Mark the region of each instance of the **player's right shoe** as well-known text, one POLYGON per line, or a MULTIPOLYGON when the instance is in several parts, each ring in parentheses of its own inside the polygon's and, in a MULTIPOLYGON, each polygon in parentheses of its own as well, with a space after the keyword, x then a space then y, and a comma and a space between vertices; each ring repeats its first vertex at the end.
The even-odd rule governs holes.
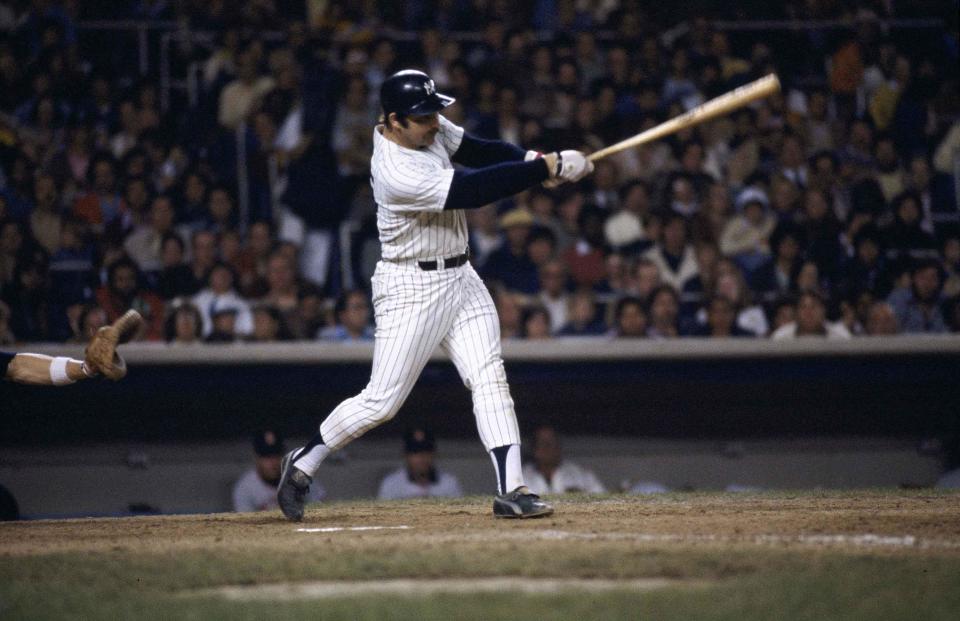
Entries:
POLYGON ((293 457, 295 450, 285 455, 281 463, 281 476, 277 492, 278 505, 283 513, 289 520, 297 522, 302 521, 304 514, 305 499, 312 481, 311 477, 293 465, 293 457))
POLYGON ((552 514, 554 510, 552 505, 541 500, 539 496, 530 492, 527 487, 522 486, 506 494, 495 496, 493 507, 494 516, 500 518, 525 518, 544 517, 552 514))

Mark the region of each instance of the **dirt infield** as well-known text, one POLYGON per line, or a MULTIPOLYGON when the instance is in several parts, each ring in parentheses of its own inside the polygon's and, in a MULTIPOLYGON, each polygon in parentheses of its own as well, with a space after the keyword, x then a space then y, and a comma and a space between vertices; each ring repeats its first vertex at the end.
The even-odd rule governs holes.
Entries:
POLYGON ((944 494, 861 492, 856 495, 838 494, 713 494, 592 498, 585 496, 557 500, 557 514, 545 519, 520 521, 494 520, 484 499, 458 501, 412 501, 396 503, 350 503, 310 506, 302 524, 287 523, 279 513, 200 515, 26 522, 0 525, 0 549, 5 556, 79 552, 189 550, 213 547, 220 551, 243 550, 259 547, 294 550, 319 539, 330 545, 375 546, 382 540, 396 546, 515 540, 623 541, 690 544, 734 543, 781 546, 889 549, 907 553, 929 550, 960 553, 960 495, 944 494))
POLYGON ((530 619, 636 618, 639 610, 658 618, 865 618, 953 618, 960 602, 960 494, 900 490, 816 493, 674 494, 653 497, 579 496, 556 499, 557 514, 539 520, 507 521, 492 518, 489 498, 380 503, 358 502, 311 506, 303 523, 288 523, 277 513, 199 515, 0 523, 0 618, 179 618, 301 618, 322 600, 326 617, 384 619, 513 618, 518 605, 530 619))

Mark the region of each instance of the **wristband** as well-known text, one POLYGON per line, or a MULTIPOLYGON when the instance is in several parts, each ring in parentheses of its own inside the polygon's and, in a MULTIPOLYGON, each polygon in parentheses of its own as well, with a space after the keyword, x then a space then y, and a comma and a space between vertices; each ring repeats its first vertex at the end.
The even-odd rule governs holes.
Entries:
POLYGON ((76 380, 71 379, 67 372, 67 363, 71 361, 71 359, 66 357, 56 357, 52 359, 50 366, 50 376, 52 384, 57 386, 62 385, 73 384, 76 380))

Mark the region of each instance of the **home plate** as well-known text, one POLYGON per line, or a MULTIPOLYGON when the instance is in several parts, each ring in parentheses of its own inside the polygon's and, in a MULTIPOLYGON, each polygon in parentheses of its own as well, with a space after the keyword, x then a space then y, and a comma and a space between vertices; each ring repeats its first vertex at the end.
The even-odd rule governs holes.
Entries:
POLYGON ((296 529, 297 532, 316 533, 325 533, 351 531, 365 531, 388 530, 405 530, 413 528, 407 525, 398 525, 396 526, 364 526, 342 527, 328 527, 300 528, 296 529))
POLYGON ((301 600, 367 596, 371 595, 422 596, 444 593, 463 594, 515 592, 530 594, 549 594, 564 593, 574 590, 593 592, 617 590, 650 591, 670 587, 704 585, 708 583, 659 578, 624 580, 586 579, 522 578, 523 577, 505 577, 450 579, 399 579, 372 581, 335 581, 235 586, 229 586, 206 590, 203 594, 212 594, 236 601, 265 600, 301 600))

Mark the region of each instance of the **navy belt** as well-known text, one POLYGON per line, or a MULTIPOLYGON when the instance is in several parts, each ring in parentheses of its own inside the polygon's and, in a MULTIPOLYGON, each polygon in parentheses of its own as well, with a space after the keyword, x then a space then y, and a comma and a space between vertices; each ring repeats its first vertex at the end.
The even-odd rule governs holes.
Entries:
MULTIPOLYGON (((452 257, 442 259, 443 269, 458 267, 467 263, 469 254, 464 252, 463 254, 452 257)), ((419 261, 417 264, 423 271, 433 271, 439 268, 438 261, 435 260, 431 261, 419 261)))

